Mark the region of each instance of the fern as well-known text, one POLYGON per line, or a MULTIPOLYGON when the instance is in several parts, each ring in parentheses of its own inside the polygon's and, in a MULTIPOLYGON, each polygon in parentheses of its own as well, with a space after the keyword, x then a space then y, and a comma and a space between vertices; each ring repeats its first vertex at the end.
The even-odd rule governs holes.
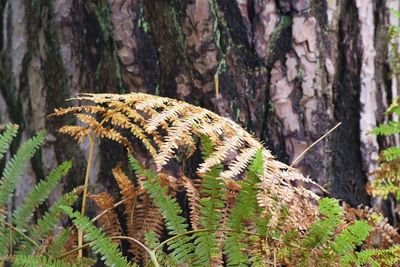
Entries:
MULTIPOLYGON (((165 253, 157 249, 156 254, 157 259, 161 266, 167 266, 169 267, 178 266, 178 264, 171 256, 171 255, 165 253)), ((157 235, 154 231, 149 231, 145 233, 145 243, 150 249, 154 249, 158 246, 160 245, 157 235)))
POLYGON ((368 223, 364 221, 356 221, 351 225, 346 228, 336 237, 335 242, 330 247, 337 253, 341 255, 346 255, 352 251, 363 242, 372 230, 368 223))
POLYGON ((10 201, 12 194, 21 178, 22 174, 27 163, 32 157, 41 144, 43 143, 45 138, 46 132, 43 130, 23 144, 18 150, 16 154, 12 158, 10 161, 8 161, 3 172, 2 178, 0 182, 0 206, 4 206, 10 201))
POLYGON ((33 227, 33 231, 32 236, 36 239, 42 238, 52 230, 58 221, 60 213, 62 213, 63 209, 62 207, 68 206, 72 206, 76 202, 77 198, 77 193, 75 189, 74 191, 65 194, 60 197, 50 208, 41 219, 38 220, 36 227, 33 227))
POLYGON ((7 124, 6 128, 2 135, 0 135, 0 161, 4 156, 4 155, 8 150, 10 144, 13 139, 16 135, 18 130, 18 126, 13 124, 7 124))
MULTIPOLYGON (((305 178, 293 169, 276 161, 268 150, 264 148, 262 144, 237 124, 210 111, 189 104, 182 101, 139 93, 131 93, 126 95, 106 94, 82 94, 73 100, 88 100, 92 105, 57 110, 51 115, 56 116, 71 114, 90 127, 73 128, 64 128, 76 126, 64 126, 61 131, 82 140, 81 136, 86 136, 91 126, 99 124, 92 119, 87 117, 86 113, 99 115, 99 119, 111 122, 108 126, 103 126, 100 131, 97 126, 93 133, 100 137, 112 139, 131 149, 127 141, 135 137, 149 150, 149 159, 153 158, 158 171, 168 168, 167 162, 176 157, 183 159, 191 156, 198 147, 196 143, 200 139, 205 136, 210 140, 213 148, 211 152, 197 168, 197 174, 202 175, 215 166, 222 165, 224 166, 221 176, 228 187, 237 187, 235 180, 243 179, 249 166, 257 151, 261 150, 266 167, 263 169, 261 177, 264 181, 262 190, 266 195, 259 194, 261 206, 268 208, 267 202, 273 197, 293 213, 297 213, 294 217, 300 218, 305 210, 316 210, 311 201, 302 201, 303 208, 297 208, 297 202, 301 199, 313 200, 317 198, 314 193, 302 187, 303 183, 314 183, 311 179, 305 178), (153 145, 156 151, 149 149, 149 145, 153 145), (267 186, 272 183, 279 184, 279 186, 267 186), (298 190, 291 187, 294 182, 298 190), (122 129, 129 129, 129 132, 122 129)), ((315 212, 308 212, 307 217, 298 224, 296 218, 292 222, 294 227, 303 228, 313 222, 315 212)))
POLYGON ((391 147, 386 149, 382 152, 383 158, 386 161, 390 161, 399 160, 400 158, 400 147, 391 147))
POLYGON ((228 237, 225 242, 225 253, 228 257, 227 266, 245 266, 249 260, 247 255, 242 252, 248 247, 243 241, 245 235, 240 231, 244 230, 243 220, 248 220, 255 219, 254 215, 255 215, 258 206, 257 195, 257 188, 256 184, 260 182, 260 174, 262 174, 264 165, 262 152, 260 149, 256 154, 254 159, 249 167, 245 180, 240 183, 242 187, 237 197, 237 202, 231 214, 232 214, 228 223, 228 227, 232 229, 235 233, 228 233, 228 237))
POLYGON ((184 234, 187 232, 188 225, 185 218, 180 215, 182 211, 175 198, 173 198, 167 195, 167 188, 162 186, 159 178, 152 170, 144 170, 132 155, 130 155, 129 160, 132 167, 137 175, 144 175, 147 179, 144 183, 144 187, 147 191, 149 195, 153 200, 155 205, 159 208, 165 221, 165 226, 171 236, 183 235, 174 239, 168 243, 168 248, 171 252, 171 255, 178 264, 185 262, 187 263, 191 262, 193 255, 193 244, 190 242, 192 238, 184 234))
MULTIPOLYGON (((132 212, 126 214, 130 219, 129 224, 138 240, 143 241, 155 252, 149 254, 167 266, 249 266, 262 266, 266 264, 292 266, 304 265, 313 266, 334 266, 340 264, 345 254, 358 256, 356 248, 364 243, 371 229, 366 221, 346 220, 343 215, 343 211, 335 199, 323 199, 319 201, 319 217, 314 200, 319 199, 302 185, 313 183, 311 179, 302 176, 292 168, 275 160, 269 151, 257 140, 234 122, 208 111, 180 101, 138 93, 132 93, 127 95, 101 94, 83 94, 76 100, 90 100, 94 105, 57 110, 54 115, 72 114, 86 125, 81 127, 64 126, 60 131, 75 137, 79 141, 89 134, 114 140, 128 148, 129 154, 133 151, 132 137, 140 141, 148 151, 146 161, 153 169, 144 169, 131 154, 129 161, 136 174, 137 187, 118 169, 113 170, 124 201, 118 201, 132 212), (199 163, 195 174, 188 178, 182 173, 185 169, 175 169, 169 173, 171 159, 184 160, 192 156, 200 146, 204 161, 199 163), (189 219, 185 218, 177 199, 185 188, 191 211, 189 219), (164 226, 169 237, 160 244, 162 228, 153 226, 164 226), (160 212, 165 223, 158 222, 160 212), (195 231, 189 231, 190 224, 195 231), (169 245, 164 249, 163 244, 169 245), (100 121, 107 122, 100 125, 100 121)), ((142 264, 149 264, 148 259, 142 256, 142 264)), ((383 128, 376 131, 391 131, 383 128)), ((135 259, 140 259, 139 255, 134 255, 135 259)))
POLYGON ((387 122, 389 123, 383 124, 373 129, 372 132, 373 133, 377 135, 392 135, 400 132, 400 122, 392 121, 387 122))
POLYGON ((73 264, 56 259, 53 259, 45 256, 23 255, 18 255, 17 257, 16 255, 14 262, 13 261, 13 266, 20 267, 30 267, 34 266, 49 267, 75 267, 79 266, 77 264, 73 264))
POLYGON ((49 195, 59 182, 68 172, 72 166, 71 162, 65 162, 54 169, 49 175, 46 180, 39 182, 30 193, 26 197, 23 204, 19 205, 13 215, 13 222, 18 228, 25 229, 28 222, 33 216, 33 212, 49 195))
MULTIPOLYGON (((380 161, 380 165, 378 169, 373 172, 375 179, 370 183, 371 187, 370 193, 374 196, 381 196, 379 197, 387 198, 390 193, 394 195, 396 199, 400 199, 400 181, 399 177, 400 171, 399 165, 400 157, 400 147, 389 147, 381 152, 380 161)), ((390 121, 387 123, 379 126, 372 130, 372 133, 379 135, 383 135, 388 136, 398 134, 400 133, 400 122, 396 121, 390 121)), ((394 100, 386 112, 387 115, 394 113, 398 115, 400 114, 400 98, 394 100)), ((396 65, 399 65, 397 61, 396 65)))
POLYGON ((336 199, 328 198, 324 198, 319 201, 319 213, 326 218, 315 222, 311 227, 308 234, 307 238, 303 241, 302 245, 306 248, 314 248, 326 243, 333 235, 334 231, 338 226, 343 213, 336 199))
POLYGON ((202 176, 203 187, 202 185, 201 194, 205 196, 200 199, 200 214, 199 223, 202 228, 210 231, 204 232, 200 232, 196 234, 196 238, 194 242, 195 246, 195 251, 196 261, 193 263, 198 266, 212 266, 213 261, 217 258, 219 254, 216 237, 216 232, 220 226, 219 223, 221 219, 221 211, 224 206, 224 201, 226 193, 223 181, 220 177, 221 167, 217 166, 202 176))
MULTIPOLYGON (((49 211, 44 214, 37 222, 37 224, 32 227, 30 236, 34 240, 40 240, 45 238, 53 230, 55 226, 59 221, 60 214, 64 213, 63 212, 62 207, 67 206, 72 206, 76 202, 77 198, 77 190, 73 190, 72 192, 67 193, 63 195, 50 207, 49 211)), ((24 240, 22 242, 18 251, 19 254, 31 254, 34 248, 33 244, 24 240)))
POLYGON ((153 200, 157 207, 159 207, 162 215, 165 221, 165 225, 170 235, 174 236, 178 235, 182 235, 182 236, 173 240, 168 243, 168 248, 171 252, 171 255, 179 264, 185 262, 190 263, 192 258, 193 246, 190 242, 192 238, 184 235, 187 231, 188 224, 184 222, 187 220, 180 215, 182 212, 175 198, 172 198, 166 195, 166 188, 161 186, 160 182, 154 174, 148 171, 145 174, 148 179, 144 185, 150 196, 153 200))
POLYGON ((51 243, 48 249, 47 249, 49 254, 54 257, 58 257, 64 252, 64 248, 70 238, 72 233, 70 229, 63 229, 55 238, 51 243))
POLYGON ((359 266, 363 266, 369 264, 373 267, 386 266, 396 266, 400 261, 400 246, 396 245, 388 249, 381 250, 377 249, 369 249, 358 252, 354 254, 345 255, 342 261, 343 265, 348 266, 352 266, 354 265, 359 266))
POLYGON ((122 257, 122 253, 118 250, 118 245, 112 242, 101 230, 94 226, 92 222, 86 217, 82 217, 79 212, 75 212, 69 207, 62 207, 65 213, 69 215, 73 221, 76 226, 82 231, 86 232, 85 236, 85 240, 90 243, 95 253, 98 253, 102 255, 102 260, 104 260, 105 264, 109 266, 118 266, 122 267, 125 266, 129 266, 129 264, 125 257, 122 257))

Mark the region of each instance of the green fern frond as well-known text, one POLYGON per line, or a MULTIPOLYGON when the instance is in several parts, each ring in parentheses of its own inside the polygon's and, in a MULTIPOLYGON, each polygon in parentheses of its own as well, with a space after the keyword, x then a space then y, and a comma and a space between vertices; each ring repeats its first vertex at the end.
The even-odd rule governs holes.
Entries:
MULTIPOLYGON (((49 211, 44 214, 43 217, 38 220, 36 225, 32 227, 32 231, 30 234, 31 238, 35 240, 39 240, 43 239, 52 231, 53 231, 55 226, 59 221, 60 214, 64 213, 62 207, 67 206, 72 206, 76 202, 77 198, 77 191, 76 189, 72 191, 63 195, 50 207, 49 211)), ((22 244, 18 250, 18 254, 31 254, 34 248, 34 246, 30 243, 22 240, 22 244)))
POLYGON ((242 230, 243 226, 243 220, 252 218, 258 207, 257 196, 257 188, 256 184, 261 180, 259 176, 263 171, 263 164, 262 151, 258 150, 252 162, 249 167, 244 180, 239 183, 242 188, 239 193, 237 197, 237 202, 232 212, 228 226, 232 229, 237 231, 242 230))
POLYGON ((85 232, 85 240, 90 243, 95 253, 98 253, 102 255, 102 260, 104 260, 105 264, 109 266, 121 266, 119 267, 129 266, 127 259, 123 257, 121 252, 118 248, 118 244, 114 243, 111 239, 108 238, 105 233, 98 228, 93 225, 93 222, 86 217, 81 216, 80 212, 74 212, 71 207, 61 207, 67 215, 72 219, 77 228, 85 232))
POLYGON ((242 233, 229 233, 229 234, 225 241, 224 242, 224 252, 227 256, 228 257, 227 262, 227 266, 243 267, 248 266, 249 260, 248 256, 245 252, 245 251, 248 247, 246 243, 245 242, 245 235, 242 233))
POLYGON ((13 261, 13 266, 20 267, 30 267, 34 266, 47 267, 76 267, 79 265, 69 263, 58 259, 53 259, 45 256, 25 255, 18 255, 17 257, 16 255, 14 262, 13 261))
POLYGON ((18 130, 18 126, 13 124, 7 124, 5 131, 0 136, 0 161, 4 156, 4 155, 8 150, 9 146, 11 143, 13 139, 17 134, 18 130))
MULTIPOLYGON (((398 115, 400 115, 400 104, 399 106, 400 98, 398 97, 395 99, 394 99, 390 105, 385 113, 386 115, 394 113, 398 115)), ((399 33, 400 28, 398 27, 392 27, 394 28, 398 29, 397 30, 396 34, 398 35, 400 32, 399 33)), ((397 39, 397 36, 396 37, 397 39)))
POLYGON ((54 257, 58 257, 64 252, 64 248, 68 241, 71 236, 72 232, 70 229, 63 229, 55 238, 51 243, 47 251, 48 251, 48 254, 54 257))
POLYGON ((186 236, 188 225, 185 218, 181 216, 182 212, 181 208, 175 199, 167 195, 167 188, 162 186, 160 179, 157 174, 150 170, 144 170, 134 157, 130 154, 129 158, 129 162, 137 175, 144 175, 147 179, 144 183, 144 187, 155 204, 160 210, 165 221, 165 225, 170 236, 183 235, 168 242, 168 248, 171 252, 171 256, 180 264, 185 262, 188 263, 192 260, 194 247, 191 241, 192 237, 186 236))
POLYGON ((30 219, 32 218, 34 210, 47 199, 49 195, 54 189, 57 185, 60 180, 68 173, 72 166, 71 162, 64 162, 51 171, 46 180, 40 181, 28 195, 25 200, 23 204, 19 205, 13 215, 13 222, 18 228, 25 229, 30 219))
POLYGON ((129 154, 128 157, 129 163, 135 173, 136 176, 139 176, 144 175, 144 169, 141 165, 136 159, 133 155, 129 154))
POLYGON ((345 228, 336 238, 334 242, 331 247, 335 252, 341 255, 346 255, 353 250, 365 240, 373 228, 365 221, 360 221, 356 221, 351 225, 345 228))
POLYGON ((39 147, 44 141, 46 134, 47 133, 43 130, 38 133, 38 134, 27 141, 19 148, 17 152, 10 161, 8 161, 4 169, 2 178, 0 182, 0 206, 3 206, 7 204, 11 198, 12 194, 21 178, 25 167, 27 163, 33 156, 39 147))
POLYGON ((36 239, 40 239, 52 231, 54 227, 57 223, 59 219, 60 214, 64 212, 62 207, 68 206, 72 206, 76 201, 78 197, 75 189, 73 191, 65 194, 60 197, 50 208, 41 219, 38 220, 37 225, 33 227, 33 231, 32 236, 36 239))
POLYGON ((225 205, 225 201, 226 192, 223 180, 219 177, 222 170, 221 166, 215 166, 208 172, 202 176, 202 185, 201 194, 206 196, 200 199, 200 217, 199 221, 201 228, 211 230, 207 232, 200 232, 195 235, 196 238, 194 242, 195 246, 195 253, 196 259, 194 263, 197 266, 212 266, 213 259, 217 258, 219 253, 216 238, 216 232, 220 226, 221 214, 221 210, 225 205))
POLYGON ((375 128, 371 131, 374 134, 379 135, 383 135, 387 136, 388 135, 392 135, 398 133, 400 133, 400 122, 394 121, 390 121, 385 124, 383 124, 375 128))
POLYGON ((235 231, 235 233, 228 233, 228 237, 224 243, 224 253, 228 256, 227 266, 245 266, 249 261, 248 256, 243 252, 247 248, 247 244, 243 242, 245 236, 239 232, 244 230, 244 226, 243 221, 253 219, 254 223, 256 223, 255 215, 257 212, 258 207, 257 196, 257 188, 256 184, 261 180, 259 176, 263 171, 263 167, 264 163, 262 151, 258 150, 252 162, 249 167, 244 180, 240 184, 242 187, 237 197, 236 204, 231 214, 228 224, 229 228, 235 231))
POLYGON ((319 213, 326 218, 324 218, 313 223, 310 229, 306 239, 303 240, 302 246, 306 248, 314 248, 326 243, 330 239, 332 238, 334 230, 338 227, 341 218, 343 214, 341 207, 339 205, 338 200, 330 198, 324 198, 319 201, 319 213))
POLYGON ((208 136, 204 135, 201 135, 200 139, 201 145, 201 151, 203 160, 204 160, 210 156, 213 152, 214 151, 214 147, 211 140, 208 136))
POLYGON ((384 160, 388 161, 392 161, 400 159, 400 147, 391 147, 382 151, 382 153, 384 160))
POLYGON ((397 245, 390 248, 382 250, 376 249, 370 249, 361 251, 354 254, 344 255, 342 262, 344 266, 364 266, 368 264, 372 267, 387 266, 397 266, 400 262, 400 246, 397 245))
POLYGON ((4 225, 0 225, 0 256, 3 257, 7 256, 8 255, 9 247, 9 239, 10 237, 9 232, 10 234, 9 229, 8 227, 4 225))

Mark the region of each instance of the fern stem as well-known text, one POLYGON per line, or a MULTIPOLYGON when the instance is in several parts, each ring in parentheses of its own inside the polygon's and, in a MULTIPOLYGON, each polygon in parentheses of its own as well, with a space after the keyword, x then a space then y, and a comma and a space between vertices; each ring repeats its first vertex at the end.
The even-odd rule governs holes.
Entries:
MULTIPOLYGON (((84 185, 84 189, 83 193, 82 204, 81 215, 85 217, 85 214, 87 198, 88 187, 91 170, 93 154, 94 146, 94 136, 90 135, 89 136, 89 143, 90 141, 89 154, 88 161, 86 171, 84 185)), ((78 232, 78 247, 82 247, 83 245, 83 231, 79 229, 78 232)), ((78 257, 82 259, 83 253, 82 249, 81 248, 78 252, 78 257)))
POLYGON ((20 230, 11 224, 1 219, 0 218, 0 223, 5 225, 9 227, 9 228, 17 233, 23 237, 28 241, 34 245, 35 247, 40 248, 40 245, 35 242, 35 241, 25 234, 20 230))

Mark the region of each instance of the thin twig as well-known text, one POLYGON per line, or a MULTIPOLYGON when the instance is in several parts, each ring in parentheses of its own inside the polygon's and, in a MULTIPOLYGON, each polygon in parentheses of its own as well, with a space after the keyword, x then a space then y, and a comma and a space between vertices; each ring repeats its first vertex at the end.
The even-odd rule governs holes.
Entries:
POLYGON ((293 167, 297 162, 298 161, 312 148, 318 143, 326 137, 342 124, 342 122, 339 122, 339 123, 322 136, 317 140, 314 142, 309 146, 298 156, 295 159, 291 164, 290 167, 293 167))

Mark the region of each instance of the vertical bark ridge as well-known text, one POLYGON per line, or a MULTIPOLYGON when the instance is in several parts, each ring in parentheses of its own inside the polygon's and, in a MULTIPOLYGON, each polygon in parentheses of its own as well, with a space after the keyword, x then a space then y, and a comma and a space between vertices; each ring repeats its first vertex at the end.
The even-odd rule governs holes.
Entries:
POLYGON ((356 4, 360 26, 360 35, 362 51, 360 79, 361 86, 360 91, 360 131, 361 151, 364 170, 371 181, 373 177, 369 175, 377 166, 378 153, 379 149, 376 136, 369 133, 376 125, 376 113, 378 109, 376 95, 377 87, 375 77, 375 58, 376 54, 374 38, 375 31, 374 12, 374 8, 373 1, 366 1, 356 0, 356 4))

